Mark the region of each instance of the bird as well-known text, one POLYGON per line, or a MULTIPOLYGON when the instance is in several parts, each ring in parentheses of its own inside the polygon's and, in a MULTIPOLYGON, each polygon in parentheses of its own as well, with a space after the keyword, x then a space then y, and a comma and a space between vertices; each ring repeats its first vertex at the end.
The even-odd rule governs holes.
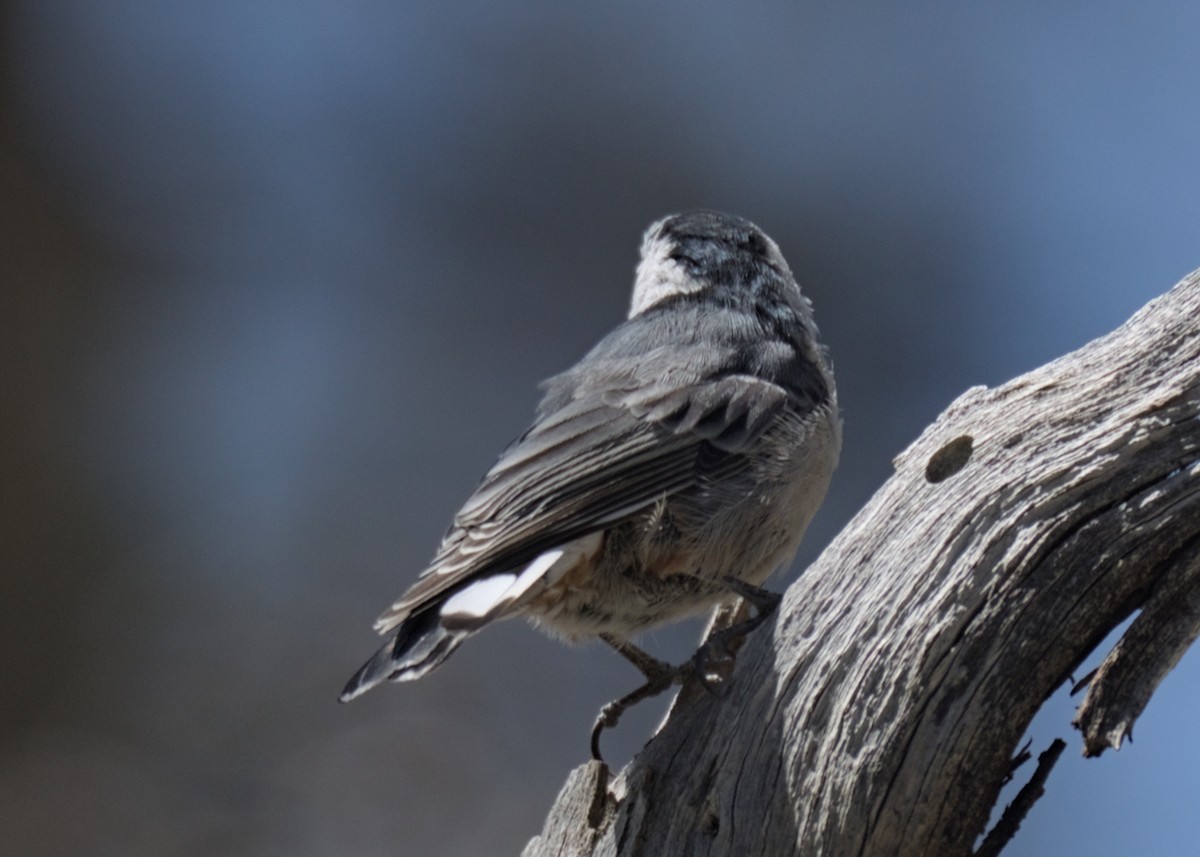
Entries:
POLYGON ((603 709, 592 731, 592 756, 599 758, 599 732, 614 725, 627 706, 680 681, 687 665, 673 668, 645 653, 632 641, 640 632, 717 609, 724 618, 689 666, 702 674, 713 653, 758 625, 779 600, 761 586, 774 571, 789 564, 826 493, 840 455, 842 429, 831 362, 819 339, 811 308, 776 243, 749 220, 712 210, 670 215, 651 224, 643 236, 628 316, 572 367, 542 383, 544 394, 529 428, 505 449, 454 518, 430 564, 374 624, 388 640, 349 680, 339 699, 350 701, 383 681, 415 681, 436 669, 463 643, 493 622, 519 617, 568 642, 602 639, 642 670, 647 683, 603 709), (755 618, 731 610, 745 601, 757 609, 755 618))

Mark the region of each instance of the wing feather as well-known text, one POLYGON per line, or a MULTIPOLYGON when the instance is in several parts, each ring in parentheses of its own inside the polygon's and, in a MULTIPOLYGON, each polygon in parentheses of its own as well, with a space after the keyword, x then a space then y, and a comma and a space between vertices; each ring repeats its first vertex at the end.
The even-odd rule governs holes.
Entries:
POLYGON ((544 552, 641 512, 666 496, 694 487, 701 480, 749 466, 744 452, 786 406, 797 404, 785 386, 746 371, 720 374, 717 369, 737 362, 731 349, 688 346, 682 370, 654 378, 644 351, 640 357, 622 354, 625 326, 593 351, 580 367, 550 380, 534 426, 507 448, 459 512, 432 563, 405 594, 375 622, 383 633, 474 578, 517 570, 544 552))

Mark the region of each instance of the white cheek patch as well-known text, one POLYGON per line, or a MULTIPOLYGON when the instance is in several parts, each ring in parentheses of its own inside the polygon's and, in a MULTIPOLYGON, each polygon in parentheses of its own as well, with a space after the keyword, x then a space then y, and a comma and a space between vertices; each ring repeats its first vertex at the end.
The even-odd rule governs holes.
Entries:
POLYGON ((699 292, 705 288, 705 284, 691 277, 683 266, 669 257, 675 244, 656 235, 657 223, 648 232, 642 247, 642 258, 637 268, 629 315, 633 318, 661 301, 674 296, 699 292))

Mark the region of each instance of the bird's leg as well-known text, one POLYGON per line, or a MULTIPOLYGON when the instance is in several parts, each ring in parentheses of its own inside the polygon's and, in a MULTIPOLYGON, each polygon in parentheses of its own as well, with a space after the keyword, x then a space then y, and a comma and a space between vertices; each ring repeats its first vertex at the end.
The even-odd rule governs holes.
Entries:
POLYGON ((593 726, 590 745, 592 756, 596 761, 603 761, 600 749, 600 736, 604 729, 615 727, 624 711, 643 700, 660 694, 675 684, 681 684, 687 674, 694 674, 705 689, 713 694, 724 677, 720 671, 710 669, 714 662, 731 662, 739 644, 747 635, 764 623, 779 605, 782 596, 732 577, 724 577, 721 583, 754 609, 753 615, 740 619, 747 611, 740 606, 723 610, 715 620, 708 636, 692 658, 677 667, 653 657, 631 643, 608 634, 601 634, 600 638, 640 670, 647 682, 630 693, 603 706, 593 726))
POLYGON ((615 727, 624 711, 642 700, 658 695, 674 685, 681 682, 683 674, 691 668, 690 662, 677 667, 655 658, 628 642, 607 634, 601 634, 600 638, 639 669, 646 678, 646 682, 630 693, 604 706, 597 717, 592 729, 590 746, 593 759, 603 761, 600 749, 600 736, 604 729, 615 727))
POLYGON ((727 576, 722 581, 725 586, 754 608, 754 614, 745 618, 739 618, 748 611, 735 608, 724 613, 715 621, 709 634, 692 659, 695 670, 705 687, 711 691, 714 683, 709 674, 710 663, 714 661, 731 661, 741 641, 769 618, 779 605, 781 598, 779 594, 750 584, 736 578, 727 576))
POLYGON ((679 668, 653 657, 638 647, 627 641, 608 634, 600 634, 600 639, 633 664, 646 678, 649 682, 653 683, 661 679, 664 675, 668 674, 673 678, 679 672, 679 668))

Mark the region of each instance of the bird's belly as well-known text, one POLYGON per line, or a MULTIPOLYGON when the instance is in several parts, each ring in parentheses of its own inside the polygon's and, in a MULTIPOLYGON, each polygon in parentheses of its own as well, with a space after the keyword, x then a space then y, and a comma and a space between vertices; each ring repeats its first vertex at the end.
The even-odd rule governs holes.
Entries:
POLYGON ((769 468, 752 474, 743 486, 726 486, 719 496, 702 491, 664 499, 652 508, 607 530, 600 549, 519 610, 548 632, 573 640, 606 634, 622 637, 698 614, 735 598, 723 580, 732 576, 758 587, 779 567, 791 561, 809 523, 826 492, 840 445, 835 414, 806 432, 803 456, 778 458, 769 468))

